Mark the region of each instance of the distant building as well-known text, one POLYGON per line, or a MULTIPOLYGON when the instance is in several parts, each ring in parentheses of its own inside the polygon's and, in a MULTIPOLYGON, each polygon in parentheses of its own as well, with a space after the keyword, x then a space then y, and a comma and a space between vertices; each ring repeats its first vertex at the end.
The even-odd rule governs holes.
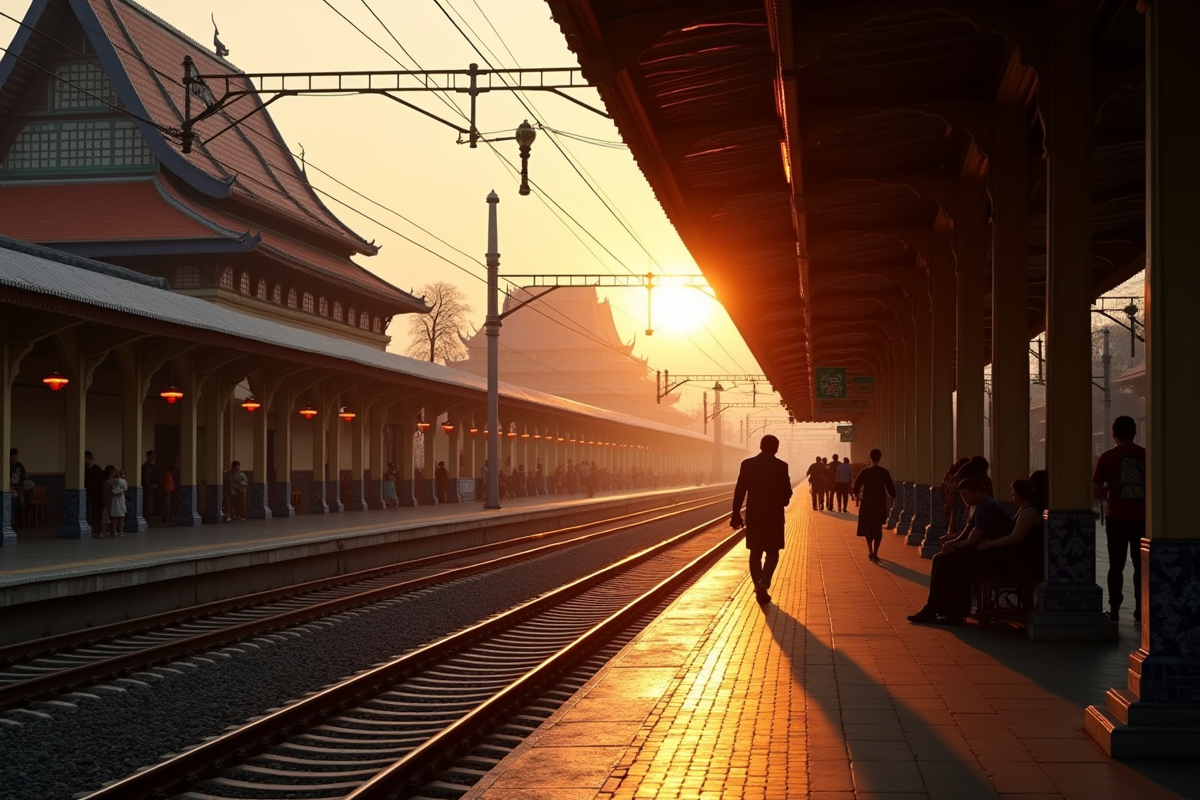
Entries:
MULTIPOLYGON (((664 397, 661 404, 656 403, 656 386, 644 361, 633 354, 634 344, 621 341, 608 300, 599 301, 595 287, 570 287, 557 289, 504 320, 500 340, 500 380, 592 405, 679 427, 689 427, 695 420, 671 407, 679 398, 677 394, 664 397)), ((487 368, 487 338, 482 330, 462 339, 470 354, 466 360, 449 363, 452 367, 486 377, 487 368)), ((543 288, 522 289, 505 298, 504 311, 547 291, 543 288)))
MULTIPOLYGON (((248 314, 382 348, 388 344, 387 327, 394 314, 425 311, 424 303, 352 262, 351 255, 374 255, 378 249, 345 226, 320 201, 253 91, 198 125, 199 140, 188 156, 166 130, 181 128, 184 108, 183 56, 191 55, 199 74, 229 74, 232 90, 251 88, 236 68, 159 18, 129 0, 35 0, 0 67, 0 233, 166 279, 170 288, 248 314), (225 132, 221 130, 258 107, 259 111, 225 132)), ((193 114, 227 90, 225 81, 191 89, 193 114)))

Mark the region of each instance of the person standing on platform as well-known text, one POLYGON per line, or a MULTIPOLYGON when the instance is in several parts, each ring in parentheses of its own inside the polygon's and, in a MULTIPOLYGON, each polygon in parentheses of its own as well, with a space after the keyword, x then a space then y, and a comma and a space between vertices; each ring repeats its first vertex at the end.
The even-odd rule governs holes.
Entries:
POLYGON ((780 445, 778 438, 768 434, 760 440, 760 455, 744 460, 741 464, 735 490, 730 526, 736 529, 746 526, 746 545, 750 552, 749 570, 755 589, 757 602, 764 605, 771 601, 769 590, 779 558, 779 551, 784 548, 785 508, 790 502, 792 490, 787 463, 775 457, 780 445), (741 512, 744 502, 746 506, 746 516, 744 521, 741 512))
POLYGON ((248 490, 248 476, 241 468, 240 461, 233 461, 227 477, 229 496, 229 516, 231 521, 245 520, 246 504, 246 497, 248 490))
POLYGON ((835 479, 835 500, 838 510, 842 513, 847 513, 851 485, 852 467, 848 458, 838 463, 835 455, 836 470, 835 479))
POLYGON ((824 489, 823 485, 825 472, 821 457, 816 456, 813 465, 810 465, 806 473, 809 481, 813 510, 823 510, 824 506, 824 489))
POLYGON ((835 453, 832 456, 832 462, 825 461, 826 471, 825 487, 826 491, 825 505, 828 510, 832 511, 836 511, 836 478, 838 465, 840 464, 839 455, 835 453))
POLYGON ((143 492, 143 513, 147 522, 154 517, 155 501, 159 483, 158 469, 156 463, 156 455, 154 450, 148 450, 146 454, 146 460, 141 467, 141 484, 143 492))
POLYGON ((96 464, 91 451, 85 451, 84 456, 85 471, 84 476, 84 485, 86 493, 88 511, 87 516, 89 523, 95 531, 99 531, 104 500, 102 495, 105 477, 103 468, 96 464))
POLYGON ((124 537, 124 523, 127 512, 126 496, 128 489, 128 484, 123 470, 114 470, 114 475, 111 482, 111 504, 109 509, 113 537, 124 537))
POLYGON ((1093 497, 1106 501, 1105 529, 1110 563, 1107 578, 1111 620, 1117 623, 1123 598, 1123 572, 1127 555, 1132 559, 1134 591, 1134 625, 1141 625, 1141 570, 1140 545, 1146 529, 1145 503, 1146 493, 1145 449, 1133 441, 1137 433, 1136 423, 1130 416, 1120 416, 1112 422, 1112 436, 1116 444, 1098 458, 1092 479, 1093 497))
POLYGON ((447 501, 447 483, 449 475, 444 461, 438 461, 435 471, 435 491, 437 500, 439 504, 445 504, 447 501))
POLYGON ((26 502, 26 486, 30 481, 27 471, 19 459, 19 450, 15 448, 10 448, 10 482, 11 504, 11 521, 13 526, 17 525, 19 518, 22 524, 26 522, 25 516, 26 502))
POLYGON ((866 539, 869 561, 879 563, 878 550, 883 537, 882 530, 887 521, 890 511, 890 507, 897 494, 894 483, 889 470, 879 465, 883 454, 877 447, 869 452, 870 465, 861 470, 854 482, 852 491, 859 500, 857 535, 866 539))

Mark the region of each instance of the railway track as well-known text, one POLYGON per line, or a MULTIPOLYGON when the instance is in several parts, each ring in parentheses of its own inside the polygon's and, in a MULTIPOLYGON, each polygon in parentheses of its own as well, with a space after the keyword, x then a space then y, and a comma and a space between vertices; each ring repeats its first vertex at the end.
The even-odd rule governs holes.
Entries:
POLYGON ((179 796, 191 800, 223 798, 325 798, 458 797, 570 695, 675 594, 738 541, 741 535, 715 526, 727 517, 722 514, 669 539, 500 614, 347 679, 87 795, 88 800, 125 800, 179 796))
POLYGON ((723 502, 729 493, 719 494, 601 520, 296 585, 6 647, 0 649, 0 709, 24 706, 97 684, 260 635, 531 558, 659 520, 667 519, 723 502))

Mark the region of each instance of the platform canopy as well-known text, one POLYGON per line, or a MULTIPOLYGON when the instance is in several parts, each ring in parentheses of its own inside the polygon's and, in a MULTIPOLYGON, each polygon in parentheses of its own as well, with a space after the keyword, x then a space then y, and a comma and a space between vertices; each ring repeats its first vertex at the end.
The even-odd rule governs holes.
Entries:
MULTIPOLYGON (((587 79, 595 84, 658 199, 775 387, 798 419, 827 419, 814 400, 816 368, 830 366, 877 377, 885 363, 903 302, 914 290, 906 277, 928 266, 933 235, 939 227, 961 227, 964 185, 989 185, 992 132, 997 108, 1018 108, 1028 132, 1028 327, 1031 338, 1045 327, 1045 177, 1037 63, 1049 50, 1046 2, 796 2, 792 0, 547 0, 587 79)), ((1095 149, 1092 161, 1092 284, 1094 297, 1131 277, 1144 266, 1144 33, 1136 4, 1119 0, 1091 1, 1095 149)), ((985 194, 972 222, 986 229, 992 212, 985 194)), ((983 314, 985 363, 990 360, 990 295, 983 314)), ((981 268, 991 269, 986 250, 981 268)))

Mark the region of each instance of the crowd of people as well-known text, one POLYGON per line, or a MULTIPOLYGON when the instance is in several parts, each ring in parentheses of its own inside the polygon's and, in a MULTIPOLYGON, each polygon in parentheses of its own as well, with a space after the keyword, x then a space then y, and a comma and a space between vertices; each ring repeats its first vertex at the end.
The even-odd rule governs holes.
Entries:
POLYGON ((843 460, 835 452, 831 460, 818 455, 807 471, 814 510, 828 510, 847 514, 849 502, 853 497, 855 505, 859 505, 859 498, 851 490, 852 485, 857 476, 866 466, 865 464, 852 464, 848 457, 843 460))
MULTIPOLYGON (((552 471, 545 470, 541 461, 536 462, 533 471, 527 471, 524 464, 518 464, 515 468, 508 462, 499 472, 500 500, 531 496, 584 494, 591 498, 598 492, 616 490, 657 489, 663 477, 657 472, 636 467, 614 470, 599 466, 593 461, 568 459, 565 465, 560 464, 552 471)), ((476 495, 481 499, 485 494, 488 467, 486 463, 481 466, 476 495)), ((689 478, 683 472, 665 476, 668 483, 683 483, 689 478)))

